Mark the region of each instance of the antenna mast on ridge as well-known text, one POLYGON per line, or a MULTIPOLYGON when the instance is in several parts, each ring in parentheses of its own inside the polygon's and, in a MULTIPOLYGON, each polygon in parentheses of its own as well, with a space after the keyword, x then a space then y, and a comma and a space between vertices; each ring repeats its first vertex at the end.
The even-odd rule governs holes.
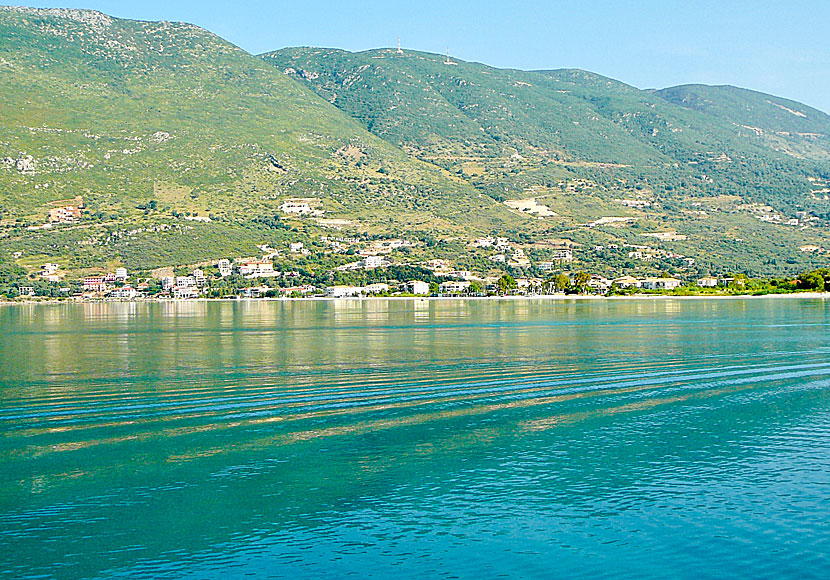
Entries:
POLYGON ((458 64, 452 61, 451 60, 449 54, 449 48, 447 47, 446 55, 446 59, 444 62, 445 65, 456 65, 458 64))
POLYGON ((403 54, 403 51, 401 47, 401 40, 399 36, 398 38, 398 43, 397 54, 403 54))

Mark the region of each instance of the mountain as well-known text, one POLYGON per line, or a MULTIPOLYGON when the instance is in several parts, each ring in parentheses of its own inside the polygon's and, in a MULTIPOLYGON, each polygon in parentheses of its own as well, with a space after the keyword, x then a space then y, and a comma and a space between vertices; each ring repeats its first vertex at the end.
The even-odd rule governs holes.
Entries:
POLYGON ((442 166, 496 200, 536 200, 558 213, 540 233, 569 238, 585 246, 600 238, 595 227, 588 233, 584 224, 605 217, 632 217, 641 228, 620 229, 618 221, 601 228, 611 237, 635 245, 641 234, 675 231, 681 239, 662 244, 663 249, 694 256, 714 269, 726 267, 768 272, 797 268, 815 258, 800 249, 827 245, 828 206, 828 115, 790 101, 737 89, 701 87, 645 91, 581 70, 524 71, 500 69, 426 53, 384 49, 358 53, 318 48, 290 48, 266 54, 261 57, 362 123, 370 131, 419 158, 442 166))
POLYGON ((571 267, 609 274, 673 272, 690 277, 707 272, 743 271, 752 274, 790 274, 828 262, 830 212, 830 118, 819 111, 788 100, 728 87, 685 86, 649 92, 581 70, 524 71, 500 69, 426 53, 383 49, 359 53, 317 48, 291 48, 256 57, 196 25, 122 20, 92 11, 0 7, 0 261, 34 270, 46 261, 76 274, 114 268, 150 269, 260 253, 262 247, 285 248, 291 240, 305 243, 311 255, 283 256, 285 268, 326 271, 353 258, 327 250, 323 235, 370 240, 403 236, 414 243, 394 256, 401 262, 445 257, 461 268, 532 273, 532 265, 551 260, 565 248, 575 251, 571 267), (81 196, 84 206, 80 223, 43 228, 49 213, 81 196), (512 265, 489 249, 471 248, 470 241, 483 234, 508 237, 514 250, 512 265), (311 215, 288 215, 285 202, 294 200, 311 215))
MULTIPOLYGON (((73 269, 113 261, 140 268, 185 263, 211 258, 255 253, 257 245, 281 240, 286 235, 278 207, 288 198, 308 198, 314 208, 325 212, 323 220, 349 220, 359 232, 419 230, 446 235, 473 232, 518 220, 497 202, 482 196, 462 180, 433 165, 418 161, 376 136, 303 85, 210 32, 188 24, 119 20, 93 11, 14 8, 0 8, 0 168, 0 253, 4 258, 16 251, 44 258, 62 256, 73 269), (32 233, 25 226, 41 224, 54 203, 81 195, 86 206, 82 225, 32 233)), ((316 219, 291 224, 302 231, 319 231, 316 219)))

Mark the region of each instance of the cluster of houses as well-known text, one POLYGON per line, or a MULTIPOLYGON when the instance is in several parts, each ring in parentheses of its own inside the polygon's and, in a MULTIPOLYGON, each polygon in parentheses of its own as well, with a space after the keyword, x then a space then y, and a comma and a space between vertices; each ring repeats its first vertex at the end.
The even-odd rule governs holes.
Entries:
POLYGON ((114 271, 102 276, 93 276, 85 277, 82 282, 82 289, 86 296, 108 296, 112 298, 123 299, 134 299, 149 289, 149 284, 146 280, 141 282, 136 286, 128 285, 127 281, 129 277, 128 272, 126 268, 120 267, 114 271))
MULTIPOLYGON (((321 295, 340 298, 406 293, 414 295, 465 296, 499 293, 505 290, 499 286, 500 276, 482 276, 469 270, 454 269, 451 262, 439 258, 411 264, 430 270, 442 280, 436 287, 423 280, 410 280, 406 282, 386 281, 359 286, 339 285, 321 288, 301 283, 301 273, 276 269, 272 260, 281 252, 263 244, 261 256, 219 260, 211 264, 216 268, 212 275, 223 278, 234 275, 254 281, 269 278, 296 279, 293 283, 266 284, 262 282, 252 282, 251 286, 232 289, 239 297, 256 298, 267 296, 298 296, 321 295)), ((105 275, 85 277, 82 282, 83 296, 90 298, 134 299, 150 294, 186 299, 201 297, 211 285, 204 270, 196 268, 185 275, 164 275, 158 271, 153 279, 131 280, 125 267, 105 275)), ((358 250, 353 246, 361 242, 354 238, 324 236, 321 241, 333 252, 354 252, 359 259, 337 267, 336 271, 344 272, 385 268, 394 263, 388 254, 395 250, 412 246, 411 242, 401 239, 384 239, 368 242, 358 250)), ((541 295, 563 290, 549 276, 560 271, 575 259, 572 247, 563 246, 553 249, 548 260, 536 264, 536 271, 549 279, 533 277, 517 278, 509 293, 519 295, 541 295)), ((578 279, 579 290, 603 295, 615 289, 641 289, 647 291, 672 291, 684 283, 674 277, 656 277, 638 278, 627 276, 611 279, 598 275, 578 279)), ((529 266, 530 262, 522 249, 512 246, 506 237, 482 237, 469 243, 475 248, 490 248, 498 253, 490 258, 500 256, 511 265, 529 266)), ((707 277, 696 280, 698 287, 730 286, 741 282, 731 277, 707 277)), ((58 264, 48 263, 42 266, 39 276, 48 282, 60 282, 63 275, 58 264)), ((302 242, 290 242, 286 251, 293 255, 306 255, 310 253, 302 242)), ((297 201, 298 207, 291 206, 284 209, 301 211, 305 208, 297 201)), ((644 247, 624 246, 632 251, 644 251, 644 247)), ((34 288, 24 287, 19 292, 34 292, 34 288)), ((578 283, 572 272, 570 281, 578 283)))
MULTIPOLYGON (((81 283, 85 298, 109 298, 131 300, 145 296, 153 285, 160 283, 160 295, 179 299, 199 298, 209 284, 209 278, 200 267, 185 275, 159 277, 157 281, 149 279, 140 280, 134 285, 128 283, 129 275, 126 268, 118 268, 106 275, 85 277, 81 283)), ((360 297, 401 293, 424 296, 434 294, 436 290, 427 281, 411 280, 406 282, 379 282, 361 286, 339 285, 321 288, 306 284, 278 287, 263 285, 245 287, 235 291, 240 298, 259 298, 265 296, 300 296, 323 295, 334 298, 360 297)), ((445 260, 432 260, 423 264, 440 275, 444 280, 437 285, 437 296, 468 296, 500 292, 498 277, 481 278, 469 270, 449 270, 445 260)), ((609 279, 599 275, 592 275, 587 280, 580 282, 582 288, 596 294, 605 294, 614 289, 635 288, 650 291, 670 291, 684 285, 680 279, 669 277, 656 277, 638 278, 627 276, 609 279)), ((220 260, 215 264, 220 278, 236 273, 249 279, 268 277, 300 278, 300 273, 275 270, 272 262, 254 258, 243 258, 232 261, 220 260)), ((515 279, 515 286, 508 292, 515 295, 535 295, 550 294, 557 290, 550 279, 529 277, 515 279)), ((696 280, 696 285, 705 288, 742 284, 741 278, 708 276, 696 280)), ((46 263, 42 267, 40 275, 46 281, 59 281, 57 264, 46 263)), ((20 287, 20 295, 34 295, 34 287, 20 287)))
MULTIPOLYGON (((299 284, 287 287, 275 287, 264 285, 241 288, 236 292, 240 298, 259 298, 267 295, 288 296, 323 295, 333 298, 360 297, 401 293, 426 296, 432 294, 434 290, 427 281, 411 280, 403 283, 379 282, 361 286, 337 285, 321 289, 308 284, 299 284)), ((150 279, 141 281, 134 286, 127 283, 129 277, 126 268, 118 268, 113 272, 100 276, 90 276, 83 279, 82 287, 86 297, 105 297, 128 300, 144 296, 150 288, 150 279)), ((651 291, 671 291, 684 285, 680 279, 668 277, 654 277, 638 278, 627 276, 610 279, 592 274, 583 286, 595 294, 605 294, 614 289, 634 288, 651 291)), ((441 271, 444 281, 438 284, 437 292, 438 296, 452 296, 494 293, 499 292, 498 277, 479 278, 473 272, 465 270, 441 271)), ((199 298, 208 284, 208 278, 203 270, 198 268, 186 275, 160 277, 161 295, 179 299, 199 298)), ((273 263, 246 257, 237 261, 221 260, 216 264, 220 278, 237 273, 250 279, 279 276, 284 278, 299 277, 299 273, 274 270, 273 263)), ((530 277, 515 279, 515 286, 509 293, 517 295, 536 295, 553 293, 555 289, 550 280, 530 277)), ((741 278, 706 276, 695 281, 698 287, 709 288, 742 284, 741 278)), ((46 280, 57 281, 58 264, 44 264, 40 275, 46 280)), ((445 268, 447 263, 441 259, 424 264, 438 270, 445 268)), ((19 289, 21 295, 34 295, 34 288, 24 287, 19 289)))
MULTIPOLYGON (((432 260, 422 264, 444 279, 438 286, 438 296, 466 295, 499 291, 498 277, 480 277, 468 270, 450 270, 446 260, 432 260)), ((100 276, 88 276, 83 279, 82 288, 87 297, 107 297, 121 299, 135 299, 149 292, 151 279, 140 281, 134 286, 128 283, 129 276, 126 268, 118 268, 113 272, 100 276)), ((415 295, 429 295, 433 292, 429 283, 419 280, 411 280, 401 284, 381 282, 361 286, 339 285, 327 287, 324 291, 326 296, 336 298, 367 296, 394 293, 405 293, 415 295)), ((233 261, 222 259, 215 263, 219 277, 227 277, 235 273, 248 279, 281 277, 287 279, 300 277, 300 273, 276 270, 272 261, 259 258, 240 258, 233 261)), ((645 290, 672 290, 683 285, 680 279, 658 277, 641 279, 625 276, 611 280, 593 274, 584 286, 592 291, 603 295, 613 288, 637 288, 645 290)), ((186 275, 160 276, 161 295, 179 299, 188 299, 200 297, 208 284, 208 277, 202 269, 197 268, 186 275)), ((241 288, 238 293, 241 298, 258 298, 266 295, 303 296, 318 294, 324 292, 310 285, 298 285, 276 288, 264 285, 241 288)), ((511 293, 519 295, 552 293, 554 289, 543 278, 517 278, 511 293)), ((359 262, 362 269, 372 269, 387 266, 388 262, 380 256, 367 256, 359 262)), ((46 280, 59 281, 57 264, 44 264, 40 274, 46 280)), ((707 287, 730 284, 734 278, 707 278, 696 281, 700 287, 707 287)))

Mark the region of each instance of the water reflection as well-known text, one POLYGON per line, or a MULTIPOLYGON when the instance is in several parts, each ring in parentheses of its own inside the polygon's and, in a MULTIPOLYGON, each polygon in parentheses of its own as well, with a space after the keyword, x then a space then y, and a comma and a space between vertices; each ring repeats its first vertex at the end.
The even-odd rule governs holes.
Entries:
POLYGON ((68 305, 0 309, 0 577, 173 577, 393 575, 433 577, 437 569, 458 577, 523 576, 718 577, 718 557, 736 562, 734 577, 811 577, 820 569, 829 547, 825 515, 830 485, 830 365, 827 361, 828 308, 824 300, 678 300, 532 301, 386 300, 196 302, 68 305))

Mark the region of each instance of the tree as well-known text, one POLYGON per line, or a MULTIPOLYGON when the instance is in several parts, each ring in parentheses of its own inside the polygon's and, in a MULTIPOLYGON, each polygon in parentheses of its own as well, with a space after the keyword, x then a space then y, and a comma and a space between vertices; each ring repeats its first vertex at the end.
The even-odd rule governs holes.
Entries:
POLYGON ((812 271, 804 274, 799 278, 797 286, 800 289, 821 292, 825 290, 825 280, 820 271, 812 271))
POLYGON ((497 285, 501 293, 505 293, 510 290, 516 288, 517 286, 515 279, 509 274, 504 274, 498 281, 497 285))
POLYGON ((581 271, 575 275, 574 285, 579 292, 583 292, 587 289, 591 276, 587 272, 581 271))
POLYGON ((568 276, 563 273, 558 273, 552 280, 552 284, 555 289, 560 292, 564 292, 570 285, 570 280, 568 276))
POLYGON ((471 281, 469 289, 470 294, 479 295, 484 294, 484 289, 481 283, 477 281, 471 281))

